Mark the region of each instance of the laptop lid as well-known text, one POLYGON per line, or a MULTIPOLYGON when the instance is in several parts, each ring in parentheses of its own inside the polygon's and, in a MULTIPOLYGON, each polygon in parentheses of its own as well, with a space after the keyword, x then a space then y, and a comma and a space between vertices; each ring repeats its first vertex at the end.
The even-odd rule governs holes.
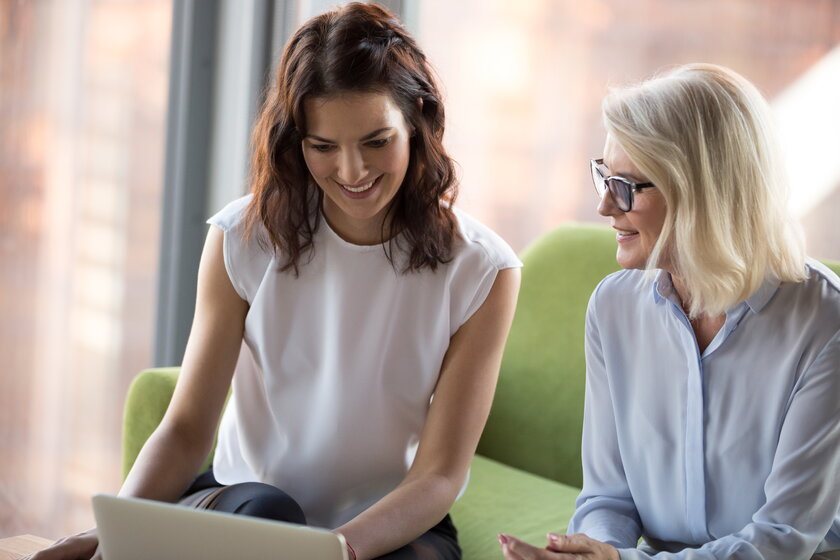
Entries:
POLYGON ((263 560, 270 558, 281 560, 348 560, 343 537, 328 530, 226 513, 195 509, 167 503, 97 494, 92 499, 103 560, 192 560, 263 560))

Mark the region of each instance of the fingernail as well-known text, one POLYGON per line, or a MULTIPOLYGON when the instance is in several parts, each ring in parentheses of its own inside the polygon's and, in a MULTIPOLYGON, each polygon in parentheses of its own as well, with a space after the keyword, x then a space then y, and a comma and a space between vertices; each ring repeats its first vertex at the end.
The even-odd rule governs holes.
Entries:
POLYGON ((507 539, 505 535, 501 534, 499 534, 498 537, 499 542, 501 546, 505 546, 507 543, 507 539))
POLYGON ((560 535, 559 535, 555 533, 548 533, 548 535, 547 536, 550 541, 554 542, 558 542, 560 539, 560 535))

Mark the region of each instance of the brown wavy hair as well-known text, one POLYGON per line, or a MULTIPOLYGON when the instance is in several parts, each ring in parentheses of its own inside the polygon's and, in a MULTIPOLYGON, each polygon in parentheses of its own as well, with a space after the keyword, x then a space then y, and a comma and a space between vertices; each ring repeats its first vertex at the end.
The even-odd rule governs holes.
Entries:
POLYGON ((269 239, 259 236, 262 242, 283 255, 282 271, 293 269, 297 275, 302 254, 313 249, 313 237, 320 224, 323 193, 313 180, 304 160, 301 144, 307 132, 303 104, 307 98, 339 96, 345 92, 384 93, 390 95, 413 131, 408 168, 402 184, 387 211, 392 219, 383 221, 383 239, 391 240, 384 245, 386 255, 393 265, 393 244, 399 232, 408 245, 409 257, 403 272, 416 271, 428 266, 432 270, 449 260, 457 229, 452 207, 458 192, 453 163, 443 147, 444 111, 440 92, 424 54, 397 18, 381 7, 373 4, 352 3, 311 19, 295 32, 285 47, 276 76, 276 84, 268 93, 253 133, 252 187, 253 197, 247 210, 246 235, 251 236, 261 223, 269 239))

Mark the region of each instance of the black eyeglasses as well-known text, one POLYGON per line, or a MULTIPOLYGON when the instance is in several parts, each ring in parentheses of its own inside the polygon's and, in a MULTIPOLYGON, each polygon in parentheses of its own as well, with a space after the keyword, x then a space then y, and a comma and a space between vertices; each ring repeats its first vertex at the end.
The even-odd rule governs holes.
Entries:
POLYGON ((651 182, 641 183, 635 183, 619 176, 607 176, 605 167, 602 159, 594 159, 590 161, 591 173, 594 185, 599 197, 603 198, 605 191, 609 190, 612 200, 621 211, 628 212, 632 210, 634 197, 634 193, 642 189, 647 188, 655 187, 655 184, 651 182))

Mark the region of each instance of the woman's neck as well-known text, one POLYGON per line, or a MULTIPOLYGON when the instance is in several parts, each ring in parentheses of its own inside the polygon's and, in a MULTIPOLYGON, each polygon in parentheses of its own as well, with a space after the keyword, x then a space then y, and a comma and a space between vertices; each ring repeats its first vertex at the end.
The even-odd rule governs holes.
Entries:
POLYGON ((387 242, 391 236, 391 216, 387 209, 376 216, 368 218, 356 218, 332 207, 325 203, 322 209, 322 215, 332 230, 340 237, 349 243, 356 245, 377 245, 387 242))
POLYGON ((682 309, 689 318, 701 354, 707 348, 725 322, 726 318, 726 314, 724 313, 714 316, 703 313, 696 317, 692 318, 689 312, 691 296, 681 278, 671 273, 671 278, 674 289, 680 300, 682 309))

